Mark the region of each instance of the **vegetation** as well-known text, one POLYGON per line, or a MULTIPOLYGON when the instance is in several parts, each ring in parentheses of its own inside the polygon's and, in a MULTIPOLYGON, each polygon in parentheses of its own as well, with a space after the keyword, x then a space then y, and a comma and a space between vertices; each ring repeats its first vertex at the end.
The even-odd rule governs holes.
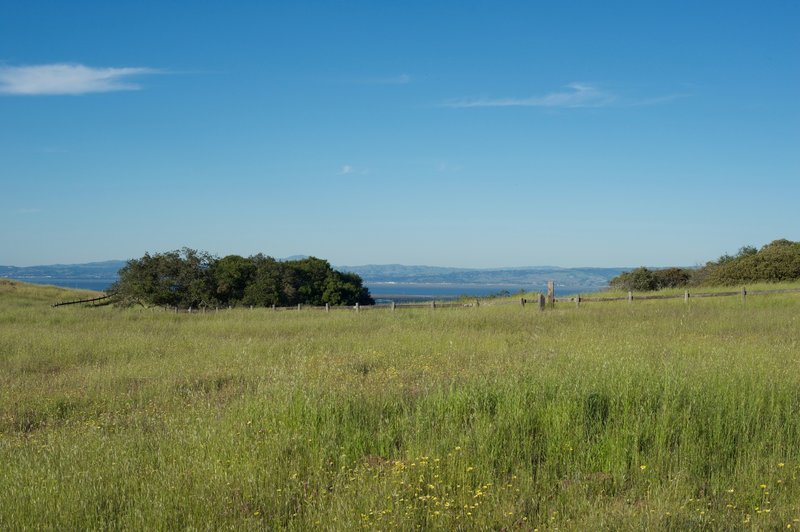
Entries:
POLYGON ((581 530, 787 529, 800 526, 800 375, 797 369, 799 295, 793 294, 733 298, 570 305, 543 312, 531 307, 482 305, 478 308, 317 312, 238 309, 191 315, 140 308, 49 308, 46 303, 69 298, 54 288, 1 282, 0 303, 0 529, 320 529, 556 529, 581 530))
POLYGON ((692 271, 688 269, 675 267, 663 269, 651 270, 645 267, 640 267, 628 272, 625 272, 614 278, 609 282, 609 286, 614 290, 649 291, 688 286, 692 278, 692 271))
POLYGON ((800 279, 800 243, 782 239, 771 242, 759 250, 751 246, 742 247, 735 256, 724 255, 716 261, 707 263, 702 274, 702 279, 704 283, 712 285, 734 285, 762 281, 773 282, 790 281, 800 279))
POLYGON ((259 254, 248 258, 232 255, 218 259, 207 253, 185 248, 183 250, 156 254, 145 254, 142 258, 130 260, 119 272, 119 280, 110 288, 122 305, 137 304, 188 308, 206 306, 294 306, 298 304, 313 305, 337 305, 374 304, 373 300, 358 274, 335 271, 327 261, 312 257, 291 261, 280 261, 259 254))
POLYGON ((650 269, 642 267, 620 274, 609 282, 610 289, 619 290, 648 291, 689 286, 709 286, 737 285, 760 282, 783 282, 800 280, 800 243, 781 239, 764 246, 759 250, 752 246, 743 246, 735 256, 725 254, 715 261, 711 261, 701 268, 693 269, 682 268, 650 269))

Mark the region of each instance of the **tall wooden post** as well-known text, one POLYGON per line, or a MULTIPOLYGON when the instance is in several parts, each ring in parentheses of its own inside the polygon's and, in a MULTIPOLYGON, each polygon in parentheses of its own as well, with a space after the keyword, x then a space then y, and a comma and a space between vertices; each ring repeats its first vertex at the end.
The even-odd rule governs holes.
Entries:
POLYGON ((360 312, 360 306, 358 302, 355 304, 355 308, 356 312, 360 312))
POLYGON ((629 290, 628 293, 627 298, 627 300, 630 304, 633 300, 633 296, 632 291, 629 290))
POLYGON ((575 299, 576 307, 580 307, 581 299, 580 293, 575 296, 575 299))
POLYGON ((547 283, 547 305, 554 309, 555 299, 555 284, 553 280, 549 280, 547 283))
POLYGON ((521 297, 520 300, 521 305, 524 309, 526 303, 526 299, 523 297, 521 297))
POLYGON ((436 304, 435 300, 432 300, 431 303, 431 308, 435 310, 436 306, 436 304))
POLYGON ((537 297, 538 307, 540 311, 544 311, 545 309, 545 298, 544 294, 538 292, 537 297))
POLYGON ((687 288, 684 293, 684 301, 687 305, 689 301, 689 292, 687 288))
POLYGON ((330 312, 330 305, 331 304, 327 303, 325 305, 325 310, 326 312, 330 312))
POLYGON ((742 303, 746 303, 746 300, 747 292, 745 287, 742 287, 741 293, 742 303))

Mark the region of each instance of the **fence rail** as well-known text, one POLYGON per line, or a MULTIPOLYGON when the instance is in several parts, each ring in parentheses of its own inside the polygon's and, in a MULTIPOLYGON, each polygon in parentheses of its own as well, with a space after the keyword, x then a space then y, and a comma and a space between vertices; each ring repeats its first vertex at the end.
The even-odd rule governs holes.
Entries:
POLYGON ((678 294, 638 295, 634 296, 632 292, 628 292, 627 297, 586 297, 579 295, 569 297, 555 298, 554 302, 565 303, 600 302, 644 300, 654 300, 683 299, 687 301, 692 298, 702 298, 721 297, 740 296, 744 299, 748 296, 793 293, 800 293, 800 288, 765 290, 755 290, 749 291, 744 287, 738 291, 710 292, 692 292, 685 290, 683 294, 678 294))
POLYGON ((91 303, 94 305, 100 303, 105 304, 110 303, 111 298, 113 298, 114 294, 108 294, 93 298, 59 302, 52 304, 51 307, 56 307, 70 305, 87 303, 91 303))
MULTIPOLYGON (((519 300, 494 301, 477 299, 471 300, 395 303, 376 305, 331 305, 317 306, 300 304, 288 307, 258 307, 280 312, 306 310, 329 311, 368 311, 386 309, 393 311, 397 309, 417 309, 466 308, 489 306, 519 305, 534 304, 542 311, 547 307, 553 308, 556 303, 572 303, 579 307, 581 303, 596 303, 630 301, 682 299, 686 302, 693 298, 703 298, 740 296, 744 302, 747 296, 800 293, 800 288, 764 290, 755 290, 749 291, 744 287, 738 291, 710 292, 692 292, 685 290, 683 294, 634 295, 631 291, 626 296, 598 297, 577 295, 566 297, 554 297, 546 298, 544 294, 538 293, 535 299, 520 298, 519 300)), ((115 294, 107 294, 99 297, 54 303, 52 307, 89 303, 98 306, 110 303, 115 294)), ((167 311, 190 313, 218 312, 222 310, 231 310, 231 308, 206 307, 182 309, 178 307, 160 307, 167 311)))

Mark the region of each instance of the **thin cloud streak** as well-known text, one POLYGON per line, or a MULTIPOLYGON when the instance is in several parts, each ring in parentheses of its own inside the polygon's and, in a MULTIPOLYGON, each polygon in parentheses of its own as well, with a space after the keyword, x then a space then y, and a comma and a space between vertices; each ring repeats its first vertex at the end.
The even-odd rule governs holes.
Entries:
POLYGON ((642 106, 663 104, 688 95, 684 94, 676 94, 637 100, 629 100, 589 84, 581 83, 570 83, 564 90, 543 95, 523 98, 465 98, 447 101, 441 106, 453 108, 508 107, 532 107, 556 109, 585 108, 596 108, 618 106, 642 106))
POLYGON ((156 69, 140 67, 106 68, 95 68, 79 64, 56 63, 43 65, 21 66, 0 66, 0 95, 78 95, 82 94, 137 90, 141 89, 140 85, 128 81, 130 77, 160 73, 156 69))
POLYGON ((442 104, 446 107, 462 108, 483 107, 530 107, 563 108, 598 107, 608 106, 615 101, 615 96, 598 89, 591 85, 579 83, 572 83, 564 87, 568 90, 550 93, 540 96, 535 96, 523 98, 469 98, 448 101, 442 104))
POLYGON ((402 74, 395 76, 379 78, 371 78, 359 80, 358 79, 357 83, 372 85, 403 85, 412 83, 412 78, 409 74, 403 73, 402 74))

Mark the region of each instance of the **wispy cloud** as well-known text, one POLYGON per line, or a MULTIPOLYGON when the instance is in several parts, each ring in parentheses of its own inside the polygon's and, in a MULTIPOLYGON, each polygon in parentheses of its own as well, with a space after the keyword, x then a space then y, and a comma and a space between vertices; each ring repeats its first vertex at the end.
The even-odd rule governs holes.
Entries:
POLYGON ((355 167, 349 164, 344 164, 341 168, 337 175, 366 175, 370 172, 368 168, 363 168, 355 167))
POLYGON ((412 82, 412 77, 405 73, 401 74, 393 77, 381 78, 373 80, 373 83, 382 84, 408 84, 412 82))
POLYGON ((589 84, 571 83, 563 90, 542 95, 519 98, 512 97, 506 98, 465 98, 447 101, 443 105, 447 107, 461 108, 482 107, 530 107, 563 108, 600 107, 609 105, 615 101, 615 96, 589 84))
POLYGON ((621 96, 588 83, 572 83, 565 86, 563 90, 529 97, 487 98, 463 98, 446 101, 442 105, 446 107, 459 108, 498 107, 533 107, 557 109, 582 108, 595 108, 616 106, 623 107, 655 105, 666 103, 687 96, 686 94, 675 94, 638 99, 621 96))
POLYGON ((350 81, 358 84, 377 85, 404 85, 412 82, 412 76, 406 73, 392 76, 382 77, 364 78, 350 81))
POLYGON ((22 66, 8 66, 0 65, 0 95, 76 95, 90 93, 136 90, 142 88, 137 84, 129 81, 131 77, 159 73, 156 69, 140 67, 106 68, 98 68, 77 64, 58 63, 42 65, 22 66))

